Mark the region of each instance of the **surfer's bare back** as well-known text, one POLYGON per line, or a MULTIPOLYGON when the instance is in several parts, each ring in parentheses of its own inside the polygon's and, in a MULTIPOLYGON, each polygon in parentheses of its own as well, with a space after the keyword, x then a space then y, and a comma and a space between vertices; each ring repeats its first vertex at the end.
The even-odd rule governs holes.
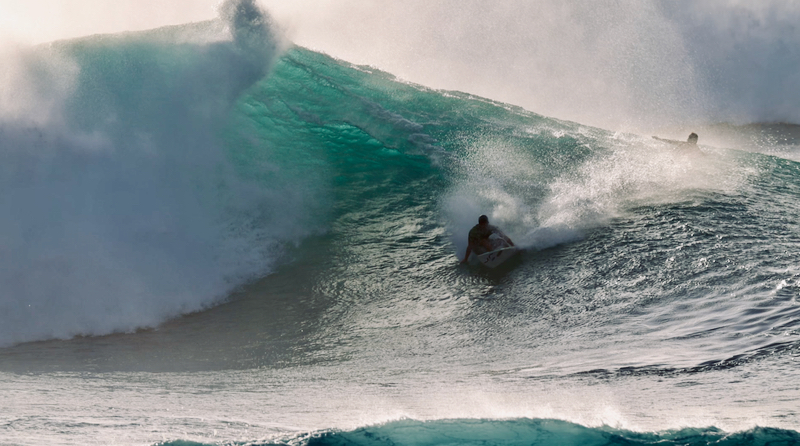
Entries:
POLYGON ((479 254, 491 251, 494 249, 489 238, 492 234, 496 234, 503 238, 511 246, 515 246, 511 239, 504 234, 500 229, 495 226, 489 224, 488 216, 482 215, 478 218, 478 223, 470 230, 468 238, 468 245, 464 259, 461 263, 466 263, 472 252, 479 254))

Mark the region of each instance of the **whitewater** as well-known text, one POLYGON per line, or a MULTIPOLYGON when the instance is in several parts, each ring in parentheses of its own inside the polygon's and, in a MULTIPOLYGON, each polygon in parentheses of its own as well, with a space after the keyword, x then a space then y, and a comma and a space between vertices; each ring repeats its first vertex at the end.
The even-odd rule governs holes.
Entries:
MULTIPOLYGON (((447 73, 411 72, 397 54, 378 67, 294 43, 279 20, 252 0, 229 0, 220 5, 218 19, 141 31, 105 34, 2 49, 0 125, 0 445, 452 445, 699 445, 800 444, 800 269, 796 261, 800 243, 800 87, 798 49, 788 46, 795 28, 761 25, 800 15, 798 8, 778 2, 757 10, 727 2, 720 23, 754 32, 723 37, 687 19, 703 15, 704 5, 681 8, 646 2, 632 8, 679 22, 682 32, 656 43, 633 20, 598 35, 599 19, 620 12, 570 4, 549 11, 556 17, 584 20, 585 27, 565 38, 552 27, 567 54, 533 69, 530 60, 512 66, 483 50, 481 29, 435 46, 452 56, 467 47, 487 56, 458 90, 441 88, 447 73), (484 213, 523 249, 497 270, 461 263, 469 230, 484 213), (477 81, 494 69, 513 77, 523 71, 541 82, 524 92, 477 81), (752 71, 730 72, 728 47, 762 62, 752 71), (691 130, 701 135, 697 153, 651 136, 685 140, 691 130), (614 83, 600 62, 614 56, 627 82, 614 83), (585 39, 593 51, 580 68, 568 52, 585 39), (664 49, 653 53, 620 46, 623 38, 664 49), (667 56, 676 62, 662 71, 649 63, 667 56), (577 75, 596 72, 594 84, 577 75)), ((486 18, 518 27, 508 4, 486 18)), ((434 12, 464 19, 464 11, 441 3, 434 12)), ((431 56, 423 42, 410 38, 421 60, 431 56)), ((527 3, 515 13, 534 15, 527 3)))

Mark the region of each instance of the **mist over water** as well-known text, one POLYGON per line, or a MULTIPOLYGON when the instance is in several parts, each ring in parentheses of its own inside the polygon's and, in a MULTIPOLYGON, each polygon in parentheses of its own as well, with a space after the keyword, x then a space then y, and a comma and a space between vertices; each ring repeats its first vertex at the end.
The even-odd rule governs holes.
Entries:
MULTIPOLYGON (((1 344, 55 337, 103 334, 154 325, 179 314, 199 310, 224 299, 234 287, 269 270, 279 254, 281 244, 301 237, 308 229, 265 233, 252 226, 252 219, 263 219, 261 208, 279 206, 285 197, 250 185, 234 173, 218 136, 231 106, 244 89, 265 75, 283 45, 268 17, 251 1, 223 3, 220 22, 165 29, 155 33, 98 37, 15 51, 3 69, 2 112, 0 116, 0 186, 0 276, 1 344)), ((285 205, 282 217, 289 223, 307 210, 285 205)))
MULTIPOLYGON (((405 79, 435 88, 460 90, 521 106, 541 114, 609 129, 644 133, 669 132, 682 137, 700 124, 775 122, 799 123, 800 59, 798 51, 800 8, 795 2, 778 0, 743 2, 733 0, 681 1, 601 1, 597 2, 517 1, 489 4, 480 0, 428 2, 417 0, 396 0, 377 4, 359 1, 263 0, 258 2, 269 11, 294 42, 352 62, 378 67, 405 79)), ((176 23, 181 23, 177 11, 184 10, 185 22, 214 17, 214 2, 184 2, 175 0, 151 13, 151 8, 137 3, 112 11, 86 3, 73 9, 85 18, 87 9, 97 16, 96 23, 116 23, 119 30, 127 29, 121 13, 129 17, 127 26, 142 29, 148 16, 176 23)), ((31 34, 50 8, 42 4, 38 18, 33 3, 27 16, 14 6, 16 28, 27 22, 31 34)), ((85 25, 87 33, 108 32, 110 28, 85 25)), ((62 21, 84 22, 64 12, 62 21)), ((58 22, 46 29, 60 29, 58 22)), ((69 35, 79 32, 70 27, 69 35)))
POLYGON ((311 13, 306 5, 267 4, 285 24, 297 42, 353 62, 377 66, 402 78, 433 87, 461 90, 522 106, 537 113, 610 129, 645 132, 675 128, 680 137, 695 125, 723 122, 800 122, 797 45, 800 8, 796 3, 783 1, 745 2, 723 0, 703 1, 603 1, 597 2, 513 1, 490 5, 481 1, 446 1, 433 3, 413 0, 372 5, 361 2, 335 2, 316 4, 311 13))

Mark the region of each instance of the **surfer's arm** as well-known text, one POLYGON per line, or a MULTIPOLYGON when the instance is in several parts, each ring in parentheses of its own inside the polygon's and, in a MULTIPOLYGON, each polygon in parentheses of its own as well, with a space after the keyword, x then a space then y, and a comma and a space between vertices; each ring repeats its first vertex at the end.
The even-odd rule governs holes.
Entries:
POLYGON ((463 263, 462 264, 467 262, 471 254, 472 250, 472 246, 471 244, 467 246, 466 253, 464 257, 464 258, 461 263, 463 263))
POLYGON ((656 137, 658 136, 652 136, 652 138, 657 140, 660 141, 666 142, 672 144, 679 144, 683 142, 681 141, 672 140, 656 137))
POLYGON ((511 246, 515 246, 515 245, 511 239, 504 233, 498 229, 495 232, 499 235, 511 246))

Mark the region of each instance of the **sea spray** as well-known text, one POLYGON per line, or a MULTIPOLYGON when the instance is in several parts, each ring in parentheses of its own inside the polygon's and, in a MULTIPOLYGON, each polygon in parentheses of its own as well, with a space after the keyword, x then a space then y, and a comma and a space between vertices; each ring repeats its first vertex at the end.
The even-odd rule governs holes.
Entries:
POLYGON ((735 176, 729 172, 739 164, 735 156, 709 148, 694 154, 637 135, 613 134, 569 123, 550 123, 548 128, 530 128, 525 132, 517 130, 514 136, 485 136, 467 143, 468 156, 459 163, 458 178, 444 200, 447 216, 455 223, 453 243, 459 253, 466 249, 466 233, 481 214, 487 214, 492 223, 500 225, 520 247, 538 250, 582 239, 588 231, 605 226, 639 207, 689 199, 694 193, 706 193, 712 190, 727 194, 738 189, 753 171, 742 166, 737 168, 735 176))
POLYGON ((284 44, 265 13, 250 0, 230 1, 221 5, 221 22, 207 22, 147 32, 85 38, 10 52, 3 79, 0 148, 2 154, 0 216, 0 345, 38 339, 104 334, 152 326, 178 314, 198 310, 224 298, 228 291, 245 281, 268 272, 280 254, 282 243, 298 240, 307 230, 267 231, 264 225, 289 226, 302 210, 282 212, 278 221, 265 219, 263 208, 277 209, 285 197, 240 179, 226 157, 227 149, 217 135, 238 95, 267 73, 284 44))

